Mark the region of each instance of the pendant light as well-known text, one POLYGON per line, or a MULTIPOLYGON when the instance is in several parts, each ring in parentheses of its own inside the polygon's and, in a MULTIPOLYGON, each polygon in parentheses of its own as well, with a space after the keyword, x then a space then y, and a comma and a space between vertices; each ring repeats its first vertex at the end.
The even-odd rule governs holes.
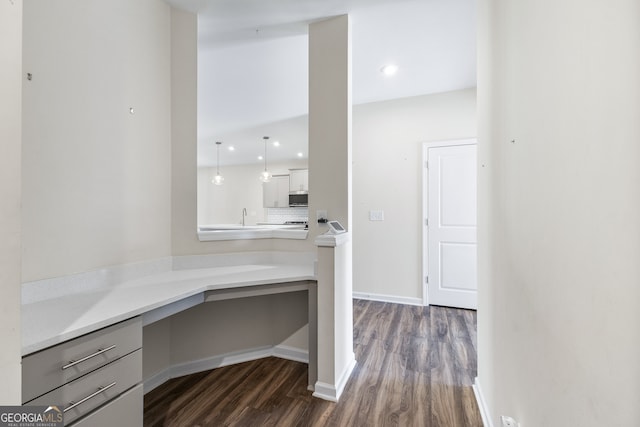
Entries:
POLYGON ((212 183, 216 185, 222 185, 224 178, 220 173, 219 170, 219 156, 220 158, 219 152, 220 146, 223 142, 216 142, 217 154, 217 171, 216 176, 212 179, 212 183))
POLYGON ((269 138, 268 136, 264 136, 263 138, 264 142, 264 170, 260 175, 259 179, 263 182, 268 182, 272 179, 272 175, 267 169, 267 142, 269 138))

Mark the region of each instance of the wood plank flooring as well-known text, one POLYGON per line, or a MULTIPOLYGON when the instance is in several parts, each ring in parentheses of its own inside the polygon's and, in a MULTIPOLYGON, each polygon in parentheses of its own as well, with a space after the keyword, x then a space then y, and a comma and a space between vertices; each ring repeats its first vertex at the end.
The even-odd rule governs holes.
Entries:
POLYGON ((354 349, 358 363, 338 403, 313 398, 307 388, 307 364, 275 358, 269 358, 216 369, 170 380, 145 396, 144 423, 146 427, 167 426, 194 427, 199 426, 336 426, 391 426, 478 427, 482 425, 471 387, 476 371, 476 313, 472 311, 438 307, 420 307, 360 300, 354 300, 354 349))

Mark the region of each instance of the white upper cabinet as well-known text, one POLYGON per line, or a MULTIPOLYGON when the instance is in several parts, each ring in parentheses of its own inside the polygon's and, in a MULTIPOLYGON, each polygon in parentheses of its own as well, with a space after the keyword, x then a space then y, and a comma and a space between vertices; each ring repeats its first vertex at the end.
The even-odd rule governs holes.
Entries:
POLYGON ((289 192, 308 192, 308 169, 290 169, 289 188, 289 192))
POLYGON ((263 208, 288 207, 289 203, 288 197, 289 191, 289 175, 276 175, 268 182, 263 184, 263 208))

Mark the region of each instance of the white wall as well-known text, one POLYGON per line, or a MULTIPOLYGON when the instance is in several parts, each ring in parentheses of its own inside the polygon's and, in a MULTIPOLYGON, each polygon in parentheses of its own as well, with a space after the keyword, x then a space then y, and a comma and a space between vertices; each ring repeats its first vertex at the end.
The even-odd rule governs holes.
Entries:
POLYGON ((91 270, 105 266, 156 258, 170 255, 171 200, 170 75, 170 8, 161 0, 120 0, 85 2, 74 0, 61 0, 53 2, 24 2, 24 71, 33 74, 33 81, 24 80, 23 93, 23 282, 91 270))
MULTIPOLYGON (((198 168, 198 193, 197 197, 198 209, 198 224, 236 224, 242 221, 242 209, 246 207, 248 215, 245 219, 245 224, 254 225, 258 222, 266 222, 265 211, 263 207, 263 183, 257 178, 264 169, 264 165, 258 164, 220 167, 220 173, 226 179, 220 187, 211 182, 216 173, 216 168, 198 168)), ((268 164, 268 170, 274 175, 289 175, 289 169, 302 168, 307 168, 307 160, 294 161, 284 164, 268 164)))
POLYGON ((415 303, 421 303, 422 290, 422 143, 425 142, 476 136, 476 104, 475 89, 465 90, 354 106, 353 131, 353 284, 354 292, 401 297, 415 303), (369 210, 384 210, 384 221, 379 222, 369 221, 369 210))
POLYGON ((0 69, 2 73, 0 80, 0 311, 0 335, 2 342, 0 349, 0 376, 2 383, 0 390, 0 405, 21 405, 21 346, 20 321, 21 245, 21 188, 20 181, 21 159, 21 102, 22 67, 21 60, 23 7, 20 1, 12 3, 5 1, 0 3, 0 69))
POLYGON ((637 425, 640 418, 640 364, 640 285, 640 167, 640 3, 636 0, 595 1, 530 1, 483 0, 480 7, 479 74, 478 98, 481 115, 479 142, 479 308, 478 312, 479 382, 495 426, 501 414, 511 415, 524 426, 616 426, 637 425))

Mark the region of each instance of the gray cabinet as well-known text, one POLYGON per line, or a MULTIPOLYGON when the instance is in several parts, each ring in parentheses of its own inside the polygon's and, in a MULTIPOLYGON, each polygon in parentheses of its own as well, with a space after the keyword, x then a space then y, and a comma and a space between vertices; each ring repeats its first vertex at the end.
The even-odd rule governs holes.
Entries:
POLYGON ((289 181, 289 175, 276 175, 268 182, 263 184, 263 208, 269 208, 288 207, 289 181))
POLYGON ((143 385, 141 384, 126 392, 118 398, 109 404, 95 411, 81 420, 72 425, 74 427, 93 427, 136 426, 143 426, 143 385))
MULTIPOLYGON (((23 379, 22 395, 24 404, 33 405, 63 405, 65 426, 90 414, 96 409, 103 405, 109 406, 120 399, 121 395, 142 382, 142 324, 140 318, 134 318, 57 345, 41 351, 25 356, 22 363, 23 379)), ((122 425, 139 425, 136 420, 122 425)), ((138 411, 142 414, 142 405, 138 411)))
POLYGON ((142 347, 142 336, 141 321, 136 318, 106 328, 62 343, 25 357, 22 362, 22 402, 27 402, 53 389, 77 379, 142 347))

